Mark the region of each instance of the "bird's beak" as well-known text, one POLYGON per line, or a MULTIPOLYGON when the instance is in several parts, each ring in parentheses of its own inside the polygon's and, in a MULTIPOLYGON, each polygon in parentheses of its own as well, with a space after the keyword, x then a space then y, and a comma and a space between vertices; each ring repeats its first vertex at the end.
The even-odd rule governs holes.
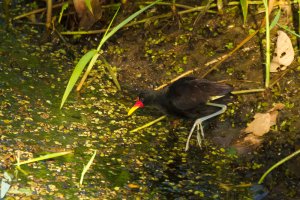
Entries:
POLYGON ((135 112, 135 109, 136 111, 139 107, 140 108, 144 107, 143 103, 141 102, 143 101, 137 100, 133 107, 128 111, 128 116, 133 115, 131 114, 135 112))

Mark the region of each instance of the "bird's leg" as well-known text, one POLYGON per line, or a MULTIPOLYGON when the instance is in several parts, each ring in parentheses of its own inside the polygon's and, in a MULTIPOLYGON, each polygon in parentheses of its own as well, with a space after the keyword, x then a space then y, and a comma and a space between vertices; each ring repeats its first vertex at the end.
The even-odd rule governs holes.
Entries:
POLYGON ((187 141, 185 150, 186 152, 189 148, 189 145, 190 139, 196 127, 197 127, 197 140, 200 147, 201 147, 202 140, 204 139, 204 133, 203 129, 202 122, 206 120, 221 114, 225 112, 227 108, 227 106, 226 105, 213 103, 207 102, 206 105, 213 106, 221 108, 220 110, 210 115, 200 118, 195 121, 193 126, 191 130, 190 131, 187 141), (199 131, 200 129, 200 133, 199 131))

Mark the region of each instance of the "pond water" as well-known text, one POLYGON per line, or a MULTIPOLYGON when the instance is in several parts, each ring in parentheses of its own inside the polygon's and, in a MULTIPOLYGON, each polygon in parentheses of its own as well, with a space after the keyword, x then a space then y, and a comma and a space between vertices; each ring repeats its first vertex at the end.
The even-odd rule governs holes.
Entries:
MULTIPOLYGON (((39 43, 41 37, 35 28, 25 25, 12 31, 0 29, 1 42, 0 47, 0 94, 1 106, 0 135, 1 139, 0 148, 1 159, 0 176, 6 171, 14 178, 6 199, 19 199, 26 196, 32 199, 261 199, 267 190, 255 184, 266 169, 279 160, 279 153, 286 155, 297 146, 292 142, 279 141, 276 136, 270 136, 269 143, 263 147, 246 155, 238 155, 230 144, 239 134, 242 127, 250 117, 244 119, 240 116, 247 116, 246 112, 252 109, 253 102, 261 100, 263 97, 252 96, 247 105, 235 116, 239 106, 247 97, 240 97, 229 105, 229 110, 221 117, 206 123, 205 128, 207 138, 202 149, 198 147, 196 137, 192 138, 190 151, 184 152, 185 144, 192 122, 187 120, 181 120, 176 126, 173 118, 168 118, 150 127, 134 133, 129 131, 159 117, 160 113, 152 109, 145 109, 130 117, 127 116, 127 111, 132 105, 136 94, 135 89, 139 83, 144 88, 152 77, 154 86, 162 76, 159 72, 161 66, 153 69, 148 74, 149 69, 142 69, 139 73, 133 74, 145 61, 136 61, 141 55, 137 55, 133 46, 132 51, 128 52, 127 59, 122 59, 108 53, 107 57, 112 59, 114 64, 124 62, 124 67, 118 72, 123 90, 119 92, 101 65, 95 67, 90 74, 89 79, 80 93, 73 92, 62 109, 59 108, 62 95, 74 66, 84 51, 75 45, 71 46, 64 44, 56 46, 52 43, 39 43), (14 169, 15 157, 19 152, 21 160, 25 160, 54 152, 71 151, 73 154, 48 160, 22 165, 22 170, 14 169), (93 164, 86 174, 82 186, 78 186, 83 166, 87 164, 95 149, 97 153, 93 164), (285 149, 287 143, 293 146, 285 149), (267 151, 273 151, 270 155, 267 151)), ((286 188, 283 180, 280 188, 276 188, 276 182, 285 175, 279 170, 268 186, 276 189, 273 196, 278 192, 294 197, 300 192, 294 187, 298 184, 293 182, 293 188, 286 188)), ((124 48, 132 45, 133 39, 127 38, 130 32, 124 35, 128 42, 121 40, 124 48)), ((181 69, 177 67, 165 73, 166 77, 176 73, 180 73, 181 69)), ((299 164, 288 167, 285 172, 295 178, 293 168, 299 164)), ((289 127, 296 127, 297 120, 292 120, 289 127)), ((290 138, 297 137, 295 132, 290 138)), ((219 78, 221 73, 214 76, 219 78)), ((114 50, 118 48, 118 42, 114 50)))

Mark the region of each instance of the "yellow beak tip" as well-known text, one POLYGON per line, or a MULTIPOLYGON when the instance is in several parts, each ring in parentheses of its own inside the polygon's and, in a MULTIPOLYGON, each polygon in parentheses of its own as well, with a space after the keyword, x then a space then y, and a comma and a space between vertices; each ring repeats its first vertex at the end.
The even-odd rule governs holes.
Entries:
POLYGON ((128 112, 128 116, 132 115, 139 107, 140 106, 133 106, 128 112))

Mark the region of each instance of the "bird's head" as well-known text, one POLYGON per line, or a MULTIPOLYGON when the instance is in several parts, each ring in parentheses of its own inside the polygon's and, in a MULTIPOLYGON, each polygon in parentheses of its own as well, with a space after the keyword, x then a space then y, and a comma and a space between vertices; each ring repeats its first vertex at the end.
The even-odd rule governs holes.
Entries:
POLYGON ((138 108, 143 108, 144 106, 151 105, 151 104, 153 101, 155 97, 155 93, 153 91, 149 91, 148 90, 144 91, 140 92, 140 93, 137 99, 135 104, 134 105, 128 112, 128 116, 132 115, 138 108))

